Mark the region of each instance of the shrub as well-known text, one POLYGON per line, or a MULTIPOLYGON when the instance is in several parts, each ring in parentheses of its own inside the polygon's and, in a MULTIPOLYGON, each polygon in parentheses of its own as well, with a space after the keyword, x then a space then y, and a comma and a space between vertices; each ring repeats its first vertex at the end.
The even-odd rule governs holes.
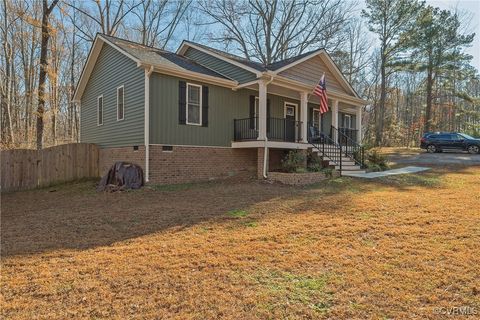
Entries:
POLYGON ((375 150, 368 150, 366 156, 366 163, 369 170, 374 171, 382 171, 390 168, 389 167, 389 166, 387 158, 383 155, 382 155, 375 150))
POLYGON ((309 152, 307 156, 307 170, 313 172, 318 172, 322 170, 322 164, 318 156, 316 155, 311 152, 309 152))
POLYGON ((304 168, 305 156, 301 153, 297 151, 289 151, 288 153, 281 162, 282 164, 282 168, 287 172, 298 172, 298 170, 302 170, 299 168, 304 168))
POLYGON ((333 176, 333 169, 331 168, 323 168, 321 171, 324 173, 327 178, 332 178, 333 176))

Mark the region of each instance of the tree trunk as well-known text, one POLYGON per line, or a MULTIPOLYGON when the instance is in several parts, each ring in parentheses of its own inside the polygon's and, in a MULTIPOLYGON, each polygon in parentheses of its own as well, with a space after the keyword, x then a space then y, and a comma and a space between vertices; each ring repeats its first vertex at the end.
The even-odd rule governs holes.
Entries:
POLYGON ((54 7, 59 0, 54 0, 49 8, 46 0, 44 0, 43 3, 42 24, 41 29, 42 32, 41 37, 40 69, 39 73, 38 92, 37 118, 36 143, 38 150, 42 149, 43 145, 43 132, 44 126, 43 119, 45 108, 45 85, 47 73, 48 63, 47 59, 48 51, 48 44, 50 36, 49 23, 49 16, 54 7))
POLYGON ((431 129, 431 122, 432 104, 433 98, 432 100, 433 82, 433 67, 429 65, 427 72, 426 94, 426 106, 425 115, 424 132, 429 132, 431 129))
POLYGON ((380 95, 380 99, 378 104, 375 110, 375 121, 376 125, 375 136, 375 146, 381 146, 383 143, 382 135, 383 137, 384 117, 385 113, 386 93, 386 65, 385 58, 383 55, 381 58, 382 60, 380 68, 381 74, 380 95))

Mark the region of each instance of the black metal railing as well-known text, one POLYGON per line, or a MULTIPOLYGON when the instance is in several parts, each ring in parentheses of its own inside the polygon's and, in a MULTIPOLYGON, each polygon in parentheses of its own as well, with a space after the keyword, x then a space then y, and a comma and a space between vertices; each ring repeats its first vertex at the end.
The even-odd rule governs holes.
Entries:
POLYGON ((335 142, 332 138, 325 134, 319 133, 318 138, 313 135, 309 138, 309 142, 320 152, 323 159, 325 160, 332 161, 334 165, 339 167, 339 172, 341 176, 342 172, 342 168, 344 155, 343 155, 341 143, 335 142))
POLYGON ((258 136, 258 117, 252 117, 254 118, 234 119, 234 141, 257 140, 258 136))
POLYGON ((356 142, 357 140, 358 131, 357 129, 345 128, 341 127, 337 129, 332 125, 330 129, 330 137, 333 139, 335 139, 334 134, 336 133, 340 133, 339 136, 339 138, 344 137, 346 137, 351 140, 356 142))
MULTIPOLYGON (((269 117, 266 124, 267 128, 267 137, 269 140, 290 142, 297 142, 301 141, 301 132, 302 123, 303 122, 284 118, 275 118, 269 117)), ((259 117, 252 117, 254 118, 234 119, 234 141, 245 141, 258 139, 259 133, 258 129, 259 127, 259 117)))
POLYGON ((301 122, 295 120, 284 118, 271 118, 267 118, 267 137, 269 140, 291 142, 297 142, 301 141, 301 122))
MULTIPOLYGON (((357 141, 351 138, 351 136, 346 134, 344 130, 340 130, 346 128, 341 128, 337 129, 337 128, 331 125, 332 138, 337 141, 341 145, 343 146, 343 149, 346 155, 363 168, 365 164, 365 154, 364 147, 357 143, 357 141)), ((356 129, 355 132, 355 138, 356 136, 356 129)), ((352 128, 348 130, 353 130, 352 128)))

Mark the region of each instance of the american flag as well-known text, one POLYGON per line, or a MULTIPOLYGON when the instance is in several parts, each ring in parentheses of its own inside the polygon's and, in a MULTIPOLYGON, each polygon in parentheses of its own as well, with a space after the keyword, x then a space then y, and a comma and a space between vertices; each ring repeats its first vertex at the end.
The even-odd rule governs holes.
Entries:
POLYGON ((319 82, 316 86, 313 91, 313 95, 314 94, 320 97, 320 114, 326 113, 328 110, 328 100, 326 90, 325 74, 323 74, 319 82))

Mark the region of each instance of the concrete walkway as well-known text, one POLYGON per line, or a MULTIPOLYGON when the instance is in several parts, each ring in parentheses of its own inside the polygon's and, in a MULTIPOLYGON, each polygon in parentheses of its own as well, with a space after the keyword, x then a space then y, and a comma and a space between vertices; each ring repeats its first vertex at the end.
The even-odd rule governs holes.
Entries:
POLYGON ((361 178, 365 178, 369 179, 389 176, 393 175, 404 174, 409 174, 428 170, 431 168, 425 167, 407 166, 407 167, 396 169, 389 170, 380 172, 360 173, 355 173, 343 172, 342 175, 345 176, 357 177, 361 178))

